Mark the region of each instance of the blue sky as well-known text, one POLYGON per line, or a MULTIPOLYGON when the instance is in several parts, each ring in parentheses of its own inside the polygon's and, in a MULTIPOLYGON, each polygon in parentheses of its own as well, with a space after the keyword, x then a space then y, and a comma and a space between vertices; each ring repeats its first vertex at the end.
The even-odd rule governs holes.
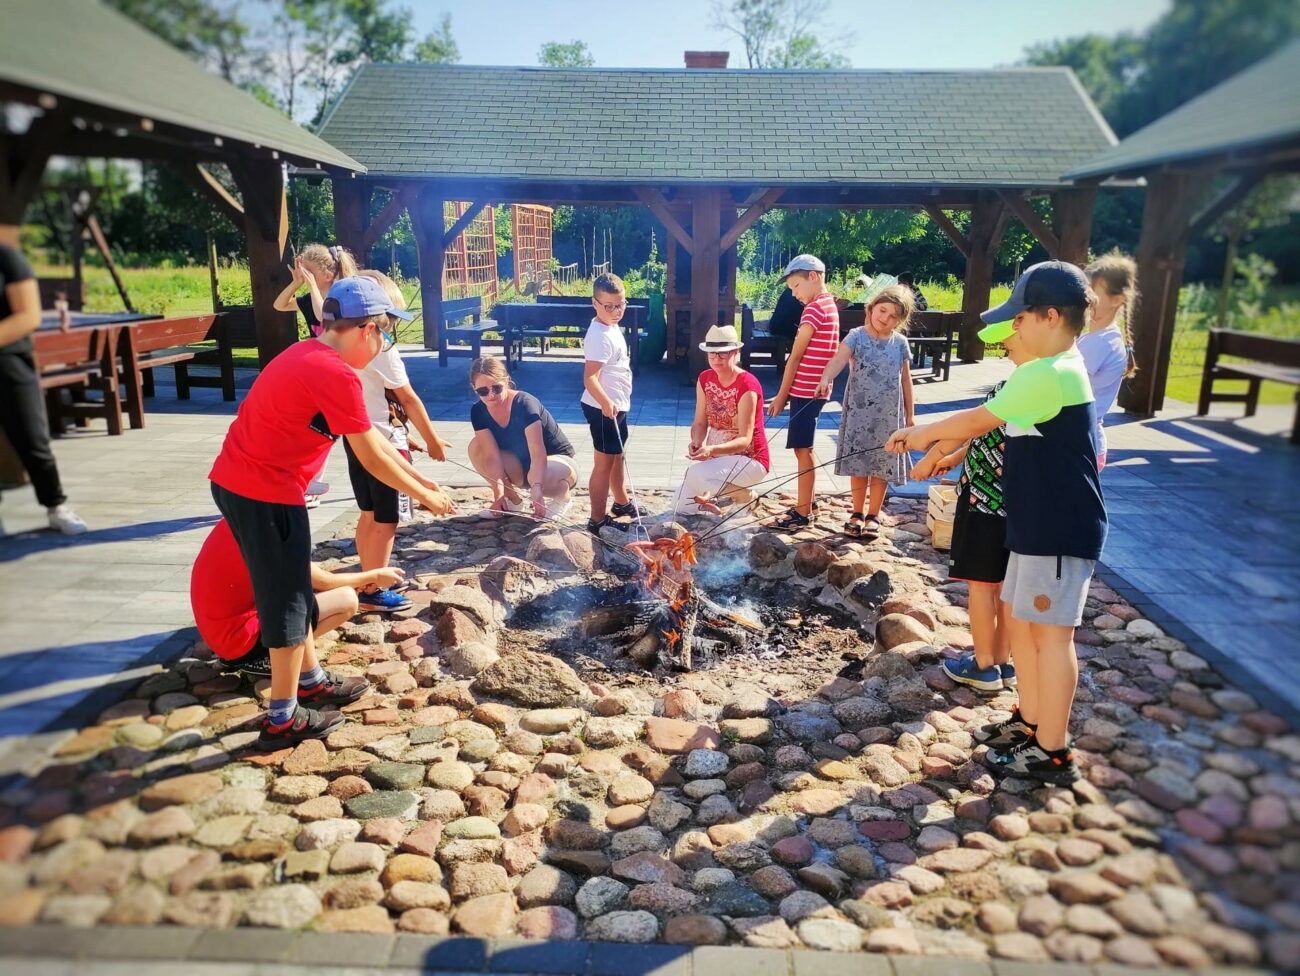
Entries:
MULTIPOLYGON (((981 68, 1015 63, 1032 43, 1090 32, 1109 34, 1146 28, 1172 5, 1170 0, 918 0, 887 4, 865 0, 832 0, 819 32, 824 38, 849 37, 841 49, 856 68, 981 68)), ((535 65, 538 48, 546 41, 585 40, 600 67, 680 67, 686 49, 731 49, 731 67, 744 66, 743 51, 736 39, 712 26, 711 0, 640 0, 633 2, 582 0, 414 0, 416 32, 421 37, 436 25, 444 12, 451 14, 453 31, 465 64, 535 65)))

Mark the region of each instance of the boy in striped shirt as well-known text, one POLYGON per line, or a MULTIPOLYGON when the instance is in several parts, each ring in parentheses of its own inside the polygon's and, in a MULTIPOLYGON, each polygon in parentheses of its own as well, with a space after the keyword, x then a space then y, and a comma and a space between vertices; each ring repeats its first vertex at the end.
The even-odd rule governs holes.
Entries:
POLYGON ((794 450, 798 465, 797 504, 771 523, 775 528, 800 529, 812 523, 817 461, 813 446, 818 417, 827 400, 816 395, 822 372, 839 348, 840 332, 838 308, 825 284, 825 264, 810 253, 793 257, 782 276, 795 298, 805 306, 786 366, 780 389, 769 405, 768 415, 775 420, 789 401, 792 416, 787 427, 786 448, 794 450))

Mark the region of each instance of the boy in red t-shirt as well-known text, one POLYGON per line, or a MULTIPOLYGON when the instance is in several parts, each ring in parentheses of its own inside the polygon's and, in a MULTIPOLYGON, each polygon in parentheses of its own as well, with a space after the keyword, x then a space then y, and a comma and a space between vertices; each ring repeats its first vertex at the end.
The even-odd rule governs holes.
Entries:
POLYGON ((813 447, 819 414, 827 400, 818 390, 822 372, 838 350, 840 338, 839 312, 833 297, 825 285, 825 264, 810 253, 792 258, 782 277, 794 296, 804 307, 779 391, 769 404, 768 417, 778 418, 789 400, 791 415, 787 428, 786 447, 794 450, 798 468, 796 505, 771 523, 776 528, 797 530, 812 524, 817 462, 813 447))
POLYGON ((320 712, 298 704, 330 679, 316 661, 312 631, 316 604, 310 572, 311 532, 305 501, 306 487, 335 440, 342 435, 362 465, 380 481, 407 494, 437 516, 452 511, 452 504, 433 481, 422 477, 370 423, 356 372, 393 343, 392 320, 411 316, 395 308, 379 283, 367 277, 348 277, 334 283, 324 303, 324 330, 319 337, 290 346, 262 370, 239 410, 209 476, 214 500, 229 526, 251 579, 261 639, 271 658, 271 703, 256 748, 271 751, 323 736, 344 722, 337 711, 320 712))
MULTIPOLYGON (((228 523, 223 518, 215 525, 202 546, 192 571, 190 589, 192 610, 201 637, 221 661, 223 671, 240 673, 248 680, 270 679, 272 673, 270 654, 262 640, 252 580, 228 523)), ((330 572, 313 563, 310 568, 312 585, 315 593, 311 619, 314 637, 334 629, 354 616, 359 610, 358 590, 371 585, 393 586, 405 578, 402 569, 391 566, 364 572, 343 574, 330 572)), ((326 681, 298 698, 314 706, 338 705, 357 700, 370 688, 365 678, 345 678, 326 673, 326 681)))

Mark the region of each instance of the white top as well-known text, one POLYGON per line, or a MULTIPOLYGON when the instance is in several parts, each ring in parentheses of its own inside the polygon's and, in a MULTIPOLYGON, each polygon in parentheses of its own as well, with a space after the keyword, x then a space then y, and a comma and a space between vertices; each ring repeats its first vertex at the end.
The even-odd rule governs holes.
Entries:
POLYGON ((1116 323, 1100 330, 1086 332, 1077 339, 1077 346, 1084 360, 1093 391, 1097 421, 1096 447, 1099 453, 1106 453, 1106 441, 1104 427, 1104 417, 1113 407, 1128 367, 1127 347, 1122 332, 1116 323))
MULTIPOLYGON (((602 363, 597 377, 618 411, 628 411, 631 405, 632 374, 628 349, 621 325, 607 326, 594 317, 583 341, 585 361, 602 363)), ((585 388, 580 402, 600 410, 600 405, 585 388)))
POLYGON ((409 382, 408 375, 397 348, 393 347, 382 352, 363 369, 355 370, 362 384, 363 400, 367 414, 374 427, 384 434, 391 443, 402 449, 406 449, 407 441, 404 429, 395 427, 391 424, 386 391, 406 386, 409 382))

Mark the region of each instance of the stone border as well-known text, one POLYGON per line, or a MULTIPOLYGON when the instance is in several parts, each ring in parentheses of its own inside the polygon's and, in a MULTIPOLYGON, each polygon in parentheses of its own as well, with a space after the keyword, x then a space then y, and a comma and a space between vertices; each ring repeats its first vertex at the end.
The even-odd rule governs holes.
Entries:
MULTIPOLYGON (((0 931, 0 959, 73 959, 88 962, 133 961, 285 964, 306 967, 348 967, 416 973, 469 973, 604 976, 796 976, 1142 976, 1154 970, 1111 964, 1090 965, 992 960, 986 962, 929 957, 789 950, 563 941, 484 940, 480 938, 280 931, 268 929, 206 930, 170 926, 82 928, 35 926, 0 931)), ((1216 967, 1194 971, 1200 976, 1264 976, 1274 970, 1216 967)))
POLYGON ((1152 597, 1136 586, 1127 582, 1118 571, 1106 566, 1104 558, 1096 566, 1094 576, 1117 593, 1145 617, 1155 623, 1170 636, 1182 641, 1196 654, 1208 662, 1216 671, 1239 689, 1252 695, 1261 707, 1289 720, 1293 730, 1300 732, 1300 715, 1286 698, 1245 669, 1239 667, 1231 654, 1197 634, 1192 628, 1167 611, 1152 597))

